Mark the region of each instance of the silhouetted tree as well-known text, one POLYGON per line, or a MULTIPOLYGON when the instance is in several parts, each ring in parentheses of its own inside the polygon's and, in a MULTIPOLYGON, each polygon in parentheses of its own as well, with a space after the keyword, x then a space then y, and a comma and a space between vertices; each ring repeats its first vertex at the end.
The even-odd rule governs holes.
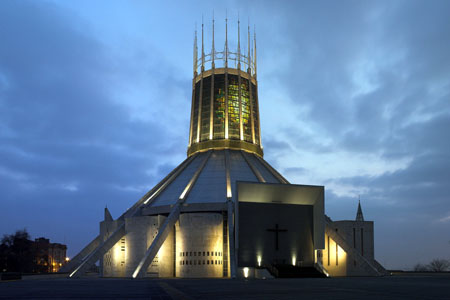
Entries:
POLYGON ((413 268, 413 271, 418 272, 430 271, 429 270, 429 269, 427 265, 421 264, 420 263, 416 264, 413 268))
POLYGON ((7 265, 8 257, 8 247, 2 243, 1 245, 0 243, 0 272, 4 272, 7 270, 8 264, 7 265))
POLYGON ((448 260, 442 259, 434 259, 429 263, 428 267, 430 271, 439 272, 445 271, 449 269, 450 266, 450 262, 448 260))
POLYGON ((32 272, 33 268, 34 260, 34 253, 30 236, 26 229, 16 231, 14 235, 4 235, 1 241, 0 248, 0 264, 1 262, 0 270, 8 272, 24 272, 22 273, 32 272))

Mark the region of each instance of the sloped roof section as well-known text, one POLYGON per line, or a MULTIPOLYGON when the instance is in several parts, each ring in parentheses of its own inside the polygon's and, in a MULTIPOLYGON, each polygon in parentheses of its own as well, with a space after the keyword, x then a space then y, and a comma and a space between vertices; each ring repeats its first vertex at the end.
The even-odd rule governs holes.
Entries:
POLYGON ((200 153, 161 191, 146 207, 159 207, 163 206, 174 205, 178 200, 183 191, 207 155, 211 152, 211 154, 190 192, 185 200, 185 204, 214 203, 225 203, 227 200, 227 172, 226 153, 228 153, 229 161, 229 174, 233 202, 236 194, 236 181, 259 182, 278 183, 285 183, 278 179, 277 175, 262 158, 258 158, 254 153, 245 153, 241 150, 226 150, 210 150, 206 152, 200 153))
POLYGON ((194 175, 196 171, 207 154, 206 152, 204 153, 199 153, 185 169, 163 190, 161 192, 151 204, 152 207, 157 206, 171 205, 175 204, 178 200, 183 191, 191 179, 194 175))
POLYGON ((224 202, 226 199, 226 180, 224 155, 223 151, 213 151, 207 163, 194 186, 191 191, 186 200, 186 204, 197 203, 211 203, 224 202))

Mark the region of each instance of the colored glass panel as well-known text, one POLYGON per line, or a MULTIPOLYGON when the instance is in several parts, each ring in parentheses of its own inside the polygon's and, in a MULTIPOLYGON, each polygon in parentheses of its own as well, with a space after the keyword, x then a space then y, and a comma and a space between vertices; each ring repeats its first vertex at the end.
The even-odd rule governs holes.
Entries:
POLYGON ((200 82, 201 81, 197 82, 195 86, 194 104, 193 111, 194 109, 193 116, 193 122, 192 139, 192 143, 198 142, 197 141, 198 123, 198 119, 200 95, 200 82))
POLYGON ((214 109, 213 122, 214 120, 213 137, 215 139, 225 139, 225 75, 221 74, 222 75, 214 75, 214 109))
POLYGON ((228 134, 230 139, 240 139, 239 128, 240 130, 240 125, 239 102, 239 85, 238 76, 234 75, 228 75, 228 99, 227 103, 228 107, 228 134))
POLYGON ((252 138, 250 112, 250 108, 249 89, 248 80, 243 78, 241 80, 241 96, 242 112, 242 116, 243 130, 244 140, 248 142, 252 142, 252 138))
POLYGON ((203 79, 202 95, 201 118, 201 124, 200 141, 202 141, 209 140, 210 128, 210 121, 211 89, 211 77, 207 77, 203 79))
POLYGON ((252 92, 252 96, 253 116, 254 123, 255 139, 255 143, 258 144, 259 144, 259 117, 258 102, 257 100, 258 98, 256 85, 252 84, 251 83, 252 92))

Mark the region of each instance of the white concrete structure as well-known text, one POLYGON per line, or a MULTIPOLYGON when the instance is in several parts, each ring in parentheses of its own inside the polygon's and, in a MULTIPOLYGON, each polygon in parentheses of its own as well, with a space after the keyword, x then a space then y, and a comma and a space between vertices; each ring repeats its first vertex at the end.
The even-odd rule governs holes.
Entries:
POLYGON ((216 52, 213 41, 211 53, 205 55, 202 24, 202 42, 201 59, 197 58, 197 40, 194 47, 194 75, 192 89, 192 107, 187 158, 159 183, 115 221, 105 208, 105 218, 100 225, 100 234, 62 269, 72 277, 82 276, 93 264, 100 260, 101 277, 179 277, 183 278, 204 277, 231 277, 250 276, 261 277, 290 275, 329 275, 336 276, 359 275, 381 275, 385 271, 373 258, 373 223, 361 220, 362 216, 356 221, 333 222, 324 215, 324 186, 292 185, 263 159, 260 130, 256 70, 256 42, 250 43, 250 31, 248 31, 248 54, 240 53, 240 38, 236 52, 229 51, 226 38, 224 52, 216 52), (236 68, 229 68, 229 60, 237 64, 236 68))

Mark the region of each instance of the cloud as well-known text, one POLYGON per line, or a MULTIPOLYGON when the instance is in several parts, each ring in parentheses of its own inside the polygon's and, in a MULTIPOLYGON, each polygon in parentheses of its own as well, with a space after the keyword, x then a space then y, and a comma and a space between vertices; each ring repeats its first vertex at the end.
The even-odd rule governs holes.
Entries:
MULTIPOLYGON (((136 108, 142 99, 129 91, 140 89, 148 103, 175 107, 172 112, 186 111, 189 102, 181 103, 180 90, 189 91, 189 81, 183 81, 167 73, 160 75, 160 69, 174 69, 167 61, 154 59, 156 54, 142 54, 143 49, 135 49, 136 54, 118 56, 88 32, 82 31, 76 24, 83 21, 58 5, 44 2, 9 1, 1 3, 0 16, 0 38, 4 46, 0 50, 0 188, 4 192, 0 206, 5 213, 18 213, 15 209, 27 207, 31 210, 15 220, 3 219, 0 223, 3 230, 11 232, 26 225, 34 234, 43 235, 50 231, 61 242, 61 237, 83 218, 90 232, 96 233, 103 206, 107 204, 116 214, 120 214, 165 175, 159 172, 175 166, 184 156, 186 124, 177 124, 169 126, 175 118, 169 116, 168 110, 149 109, 149 105, 140 108, 139 115, 136 108), (163 96, 159 88, 155 94, 152 85, 146 89, 141 86, 144 81, 153 81, 156 85, 171 86, 163 96), (47 220, 46 210, 52 215, 52 221, 47 220), (121 68, 119 63, 128 67, 121 68), (31 211, 38 212, 31 216, 31 211)), ((74 240, 86 242, 89 237, 72 231, 74 240)), ((182 116, 187 124, 189 115, 182 116)))
POLYGON ((450 222, 450 215, 447 216, 442 218, 437 221, 444 223, 450 222))
MULTIPOLYGON (((450 205, 449 193, 450 147, 447 131, 450 126, 450 64, 450 44, 443 41, 450 35, 449 2, 437 1, 428 6, 420 2, 347 2, 336 4, 318 1, 313 4, 309 3, 269 4, 274 17, 283 16, 281 22, 264 22, 259 41, 264 45, 277 45, 260 51, 260 70, 266 70, 260 77, 260 84, 261 120, 270 119, 270 132, 262 137, 270 140, 265 148, 266 158, 294 183, 325 184, 327 213, 334 219, 353 219, 356 211, 356 201, 360 195, 366 212, 375 222, 379 242, 377 247, 385 258, 390 255, 397 258, 398 262, 386 260, 389 264, 403 267, 414 264, 414 256, 393 254, 392 246, 400 252, 408 252, 408 247, 392 243, 396 238, 384 238, 392 223, 396 223, 396 232, 411 247, 423 248, 420 244, 440 245, 441 236, 448 234, 444 227, 433 227, 437 220, 446 220, 450 205), (290 145, 283 150, 270 151, 273 141, 290 145), (278 104, 287 107, 280 113, 272 107, 278 104), (301 168, 304 172, 292 172, 292 167, 301 168), (419 231, 428 233, 427 237, 417 236, 419 231), (286 111, 296 116, 285 117, 286 111)), ((445 255, 444 247, 436 247, 423 254, 428 257, 445 255)))

